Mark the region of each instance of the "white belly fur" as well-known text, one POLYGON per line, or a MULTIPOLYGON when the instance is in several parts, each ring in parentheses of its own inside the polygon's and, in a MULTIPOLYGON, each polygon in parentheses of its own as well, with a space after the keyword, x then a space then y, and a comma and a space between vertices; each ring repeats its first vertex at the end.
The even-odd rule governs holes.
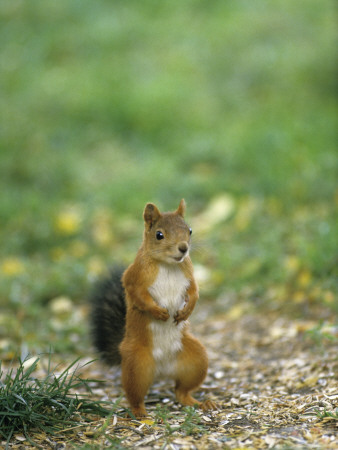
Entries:
POLYGON ((152 332, 153 342, 153 355, 156 365, 156 369, 155 376, 163 375, 168 376, 174 376, 176 365, 176 358, 177 354, 182 348, 182 329, 186 326, 186 322, 182 321, 177 326, 174 322, 174 317, 177 311, 182 308, 185 302, 185 294, 190 282, 184 275, 178 266, 162 266, 161 264, 156 280, 149 288, 149 292, 158 305, 162 307, 167 308, 170 315, 169 319, 166 321, 155 320, 151 322, 150 327, 152 332))

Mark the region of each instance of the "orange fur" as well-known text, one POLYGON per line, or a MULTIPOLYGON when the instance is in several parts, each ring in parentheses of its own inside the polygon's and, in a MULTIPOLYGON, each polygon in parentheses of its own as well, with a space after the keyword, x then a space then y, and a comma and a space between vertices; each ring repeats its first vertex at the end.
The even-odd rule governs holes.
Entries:
POLYGON ((204 380, 207 372, 208 362, 206 352, 201 343, 189 333, 187 320, 194 308, 198 297, 198 287, 193 274, 193 266, 189 256, 190 240, 190 230, 183 218, 185 210, 185 203, 182 199, 177 211, 169 213, 161 213, 155 205, 150 203, 146 205, 144 212, 145 229, 143 242, 134 261, 125 272, 122 279, 125 290, 127 307, 126 330, 120 349, 122 360, 122 384, 134 415, 139 416, 146 415, 144 398, 156 374, 167 374, 175 380, 176 385, 175 389, 177 400, 185 405, 197 404, 202 407, 212 408, 216 406, 211 402, 202 404, 191 396, 191 391, 196 390, 204 380))

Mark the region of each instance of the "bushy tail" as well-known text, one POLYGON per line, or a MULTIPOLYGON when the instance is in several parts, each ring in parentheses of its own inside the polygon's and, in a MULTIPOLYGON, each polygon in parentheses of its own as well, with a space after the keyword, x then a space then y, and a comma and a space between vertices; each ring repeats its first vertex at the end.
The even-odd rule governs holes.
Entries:
POLYGON ((121 356, 118 348, 124 336, 126 316, 126 308, 124 291, 121 280, 124 269, 119 268, 112 269, 109 277, 98 282, 94 289, 90 298, 91 308, 90 320, 92 339, 94 345, 101 355, 104 361, 111 365, 116 365, 121 363, 121 356))

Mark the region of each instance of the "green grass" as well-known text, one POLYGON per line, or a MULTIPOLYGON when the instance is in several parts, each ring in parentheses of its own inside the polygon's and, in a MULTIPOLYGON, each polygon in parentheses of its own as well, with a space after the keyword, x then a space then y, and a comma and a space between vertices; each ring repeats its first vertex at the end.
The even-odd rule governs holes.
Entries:
POLYGON ((182 408, 182 417, 179 418, 182 419, 178 425, 177 421, 177 417, 172 414, 166 406, 161 405, 157 405, 155 412, 155 420, 160 424, 164 426, 167 435, 169 436, 176 432, 183 432, 185 436, 195 435, 199 433, 205 433, 209 430, 201 423, 201 419, 198 413, 194 407, 186 407, 182 408), (172 425, 173 418, 175 423, 176 424, 172 425))
POLYGON ((114 409, 114 404, 109 404, 108 410, 108 402, 92 400, 92 396, 84 394, 80 395, 76 393, 80 389, 91 392, 89 385, 92 380, 80 378, 76 372, 77 359, 59 374, 57 367, 52 370, 50 366, 51 358, 44 376, 38 378, 34 373, 37 369, 39 358, 35 358, 31 364, 27 364, 29 360, 19 362, 16 369, 11 369, 7 372, 3 372, 0 366, 0 436, 9 442, 14 433, 23 433, 29 442, 35 445, 32 434, 42 432, 48 434, 64 433, 68 429, 83 424, 94 416, 104 417, 110 414, 114 409))
POLYGON ((319 322, 316 326, 311 329, 310 329, 305 332, 305 336, 309 337, 313 343, 314 344, 318 347, 325 347, 325 344, 330 341, 338 343, 338 337, 336 333, 335 335, 335 329, 333 326, 332 329, 324 326, 326 325, 322 322, 319 322))
POLYGON ((336 408, 336 410, 332 412, 328 411, 325 409, 322 411, 318 410, 317 412, 317 416, 321 419, 329 418, 330 419, 334 420, 338 420, 338 408, 336 408))
POLYGON ((0 243, 0 349, 8 359, 23 343, 38 352, 51 342, 55 351, 72 353, 87 352, 88 340, 83 305, 92 283, 108 264, 131 262, 142 238, 142 209, 148 200, 167 210, 175 208, 182 197, 188 202, 187 219, 191 222, 224 192, 232 198, 235 207, 229 217, 203 234, 193 230, 198 249, 193 255, 194 262, 211 271, 207 287, 202 289, 202 298, 218 299, 214 307, 223 311, 232 306, 223 299, 249 300, 252 304, 294 314, 331 319, 336 310, 337 191, 335 51, 336 43, 335 3, 330 0, 278 0, 273 3, 243 0, 233 2, 171 1, 64 1, 2 1, 0 8, 1 63, 0 196, 0 243), (65 295, 72 300, 73 310, 57 315, 52 309, 52 299, 65 295))

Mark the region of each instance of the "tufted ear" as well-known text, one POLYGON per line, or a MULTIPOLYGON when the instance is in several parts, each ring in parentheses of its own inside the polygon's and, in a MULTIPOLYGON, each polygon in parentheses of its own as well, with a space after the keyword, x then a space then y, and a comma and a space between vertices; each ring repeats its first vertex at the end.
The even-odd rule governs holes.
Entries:
POLYGON ((155 222, 159 221, 158 220, 161 216, 161 214, 158 208, 152 203, 147 203, 145 207, 143 215, 145 223, 146 228, 149 230, 151 229, 155 222))
POLYGON ((176 214, 180 215, 183 219, 185 213, 186 205, 185 201, 186 200, 182 199, 179 205, 177 211, 176 209, 176 214))

